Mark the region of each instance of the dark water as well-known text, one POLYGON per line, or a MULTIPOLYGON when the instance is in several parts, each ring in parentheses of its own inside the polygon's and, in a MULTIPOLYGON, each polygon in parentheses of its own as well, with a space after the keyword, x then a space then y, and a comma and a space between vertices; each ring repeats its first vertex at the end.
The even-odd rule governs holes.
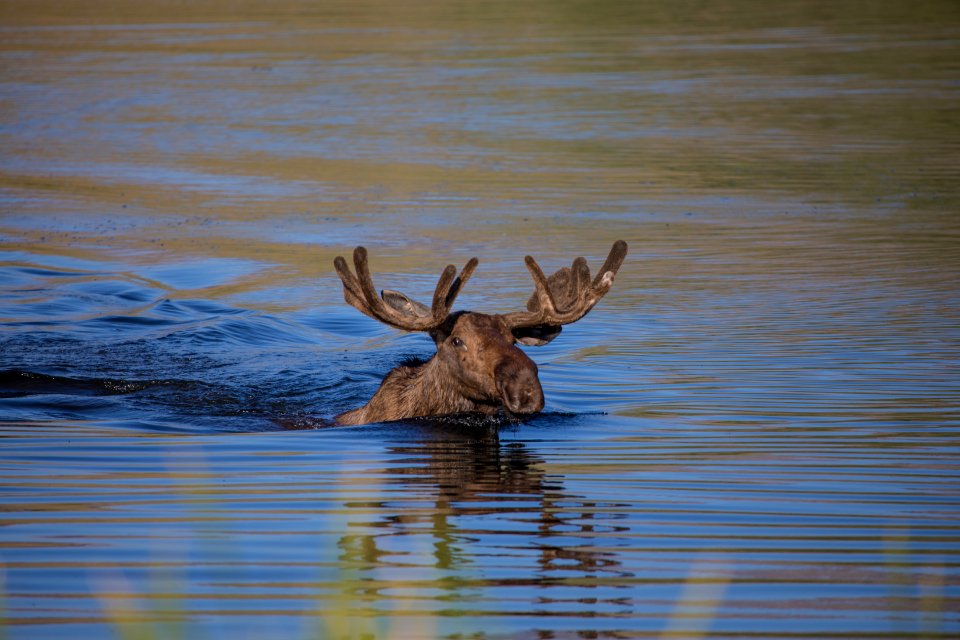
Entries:
POLYGON ((632 638, 636 637, 935 638, 960 635, 960 264, 959 11, 953 2, 642 3, 322 3, 122 3, 103 0, 80 5, 4 2, 0 18, 0 638, 632 638), (531 252, 551 271, 584 254, 595 269, 618 237, 632 249, 608 298, 548 346, 527 350, 540 366, 547 410, 521 425, 454 419, 330 429, 331 416, 365 402, 388 370, 404 358, 430 356, 430 339, 380 326, 344 304, 331 259, 365 243, 378 284, 427 298, 444 264, 480 257, 481 265, 459 301, 465 309, 516 311, 533 289, 521 258, 531 252))

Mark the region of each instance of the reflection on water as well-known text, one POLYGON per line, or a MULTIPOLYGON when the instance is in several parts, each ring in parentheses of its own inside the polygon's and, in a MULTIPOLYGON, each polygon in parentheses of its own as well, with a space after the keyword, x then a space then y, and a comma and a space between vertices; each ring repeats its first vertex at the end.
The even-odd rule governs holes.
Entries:
POLYGON ((691 432, 658 422, 551 418, 503 434, 431 424, 234 437, 123 437, 66 425, 4 428, 18 443, 4 455, 6 617, 16 628, 50 630, 146 625, 160 634, 239 634, 251 637, 331 637, 372 633, 395 637, 432 637, 481 630, 491 637, 527 630, 594 634, 695 633, 707 628, 728 634, 779 629, 802 635, 938 635, 955 627, 955 584, 949 559, 957 547, 954 479, 943 475, 936 453, 917 450, 923 434, 891 439, 878 449, 861 429, 837 429, 820 436, 742 428, 691 432), (566 430, 590 432, 578 439, 566 430))
MULTIPOLYGON (((505 592, 518 592, 511 599, 521 600, 524 587, 545 591, 530 599, 531 615, 549 616, 552 608, 564 613, 563 601, 574 606, 583 591, 592 595, 590 605, 580 613, 595 615, 606 605, 624 612, 622 598, 613 597, 623 585, 606 585, 593 579, 607 577, 613 582, 631 575, 618 569, 615 553, 593 549, 585 539, 576 544, 561 544, 561 539, 576 540, 581 534, 610 533, 627 530, 604 521, 625 517, 611 512, 628 504, 605 504, 609 517, 593 512, 597 505, 564 492, 563 475, 547 475, 544 460, 531 453, 521 441, 501 447, 495 431, 482 436, 440 432, 428 432, 429 439, 390 446, 392 473, 381 488, 386 498, 372 503, 345 503, 360 510, 353 523, 370 533, 354 533, 341 540, 342 559, 356 571, 356 591, 349 594, 377 608, 384 593, 406 592, 414 600, 464 603, 464 611, 477 615, 496 610, 505 592), (554 592, 554 598, 545 597, 548 590, 554 592)), ((576 610, 568 605, 566 614, 574 614, 576 610)))
POLYGON ((267 11, 251 3, 140 3, 100 0, 73 5, 6 2, 0 10, 0 515, 0 633, 19 637, 193 637, 308 638, 955 637, 960 631, 960 466, 958 462, 960 334, 957 107, 957 3, 694 2, 496 3, 278 2, 267 11), (518 426, 447 419, 334 430, 328 419, 367 400, 386 371, 405 358, 430 356, 430 339, 378 326, 343 304, 331 258, 365 243, 376 257, 376 281, 427 298, 443 265, 480 257, 480 268, 459 299, 466 309, 516 311, 532 290, 521 256, 531 252, 549 272, 581 254, 595 264, 619 237, 632 246, 614 289, 592 313, 545 347, 527 350, 540 366, 546 412, 518 426))

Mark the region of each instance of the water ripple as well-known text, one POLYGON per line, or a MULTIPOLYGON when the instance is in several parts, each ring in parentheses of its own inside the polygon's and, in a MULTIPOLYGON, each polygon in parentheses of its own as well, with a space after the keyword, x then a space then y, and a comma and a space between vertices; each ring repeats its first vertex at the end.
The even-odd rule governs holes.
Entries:
POLYGON ((960 324, 955 0, 906 3, 713 2, 473 3, 273 2, 268 16, 242 3, 179 3, 175 19, 157 4, 98 0, 73 6, 20 2, 0 31, 0 141, 0 635, 11 637, 484 638, 953 638, 960 635, 960 407, 960 324), (360 243, 369 247, 376 283, 429 300, 442 266, 478 255, 482 264, 457 303, 468 309, 519 310, 534 288, 521 258, 531 252, 549 273, 582 254, 595 267, 619 237, 632 247, 611 294, 553 343, 526 351, 539 364, 548 410, 521 423, 465 416, 330 429, 330 416, 365 402, 393 365, 433 353, 429 337, 390 330, 348 307, 330 261, 360 243))

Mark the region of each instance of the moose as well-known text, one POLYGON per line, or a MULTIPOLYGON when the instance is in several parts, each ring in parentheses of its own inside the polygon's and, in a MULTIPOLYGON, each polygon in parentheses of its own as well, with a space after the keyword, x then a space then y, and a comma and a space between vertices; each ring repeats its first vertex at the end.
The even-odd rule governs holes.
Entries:
POLYGON ((610 289, 627 252, 627 245, 622 239, 614 243, 602 268, 593 280, 585 258, 580 257, 548 278, 531 255, 524 259, 536 287, 524 310, 497 315, 466 311, 451 312, 452 304, 478 265, 477 257, 469 260, 458 275, 454 266, 449 264, 441 274, 429 308, 397 291, 385 290, 378 296, 372 281, 366 248, 357 246, 353 254, 355 275, 342 256, 335 257, 334 266, 343 284, 345 301, 366 315, 399 330, 427 332, 436 344, 436 353, 424 363, 398 366, 389 372, 372 398, 363 406, 343 413, 333 418, 337 425, 355 425, 458 413, 504 414, 510 419, 539 413, 545 405, 536 364, 516 345, 541 346, 558 337, 563 327, 585 316, 610 289))

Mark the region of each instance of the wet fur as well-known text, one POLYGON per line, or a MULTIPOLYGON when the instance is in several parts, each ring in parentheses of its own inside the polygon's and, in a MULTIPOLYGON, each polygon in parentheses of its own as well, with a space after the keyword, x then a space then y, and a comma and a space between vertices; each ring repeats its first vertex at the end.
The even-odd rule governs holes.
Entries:
POLYGON ((448 384, 449 376, 443 371, 444 365, 439 359, 433 358, 425 362, 412 358, 389 372, 382 382, 377 392, 365 406, 338 415, 334 420, 341 425, 358 425, 376 422, 396 420, 417 416, 430 416, 469 412, 492 414, 498 410, 498 405, 480 403, 464 397, 459 390, 448 384))
POLYGON ((427 362, 410 359, 389 372, 372 398, 365 406, 342 414, 334 418, 338 425, 355 425, 419 417, 471 413, 490 415, 503 411, 525 413, 542 410, 543 398, 535 364, 514 344, 515 338, 499 316, 475 313, 461 312, 449 316, 445 322, 430 333, 438 350, 427 362))
POLYGON ((544 399, 536 364, 515 345, 540 346, 556 338, 564 325, 576 321, 588 312, 609 289, 627 251, 626 242, 616 241, 600 272, 591 283, 589 267, 583 258, 575 258, 572 267, 561 269, 547 278, 531 255, 524 258, 535 284, 535 293, 528 301, 526 311, 495 315, 450 310, 455 298, 477 266, 477 258, 472 258, 457 277, 455 267, 449 264, 441 275, 430 307, 422 304, 397 291, 383 290, 377 295, 370 273, 366 248, 358 247, 354 250, 354 275, 343 256, 336 257, 334 265, 343 283, 345 301, 370 317, 400 329, 428 332, 438 350, 427 362, 405 362, 388 373, 375 394, 365 406, 341 414, 334 419, 337 424, 353 425, 413 418, 468 413, 491 415, 502 411, 519 415, 532 415, 544 409, 544 399))

